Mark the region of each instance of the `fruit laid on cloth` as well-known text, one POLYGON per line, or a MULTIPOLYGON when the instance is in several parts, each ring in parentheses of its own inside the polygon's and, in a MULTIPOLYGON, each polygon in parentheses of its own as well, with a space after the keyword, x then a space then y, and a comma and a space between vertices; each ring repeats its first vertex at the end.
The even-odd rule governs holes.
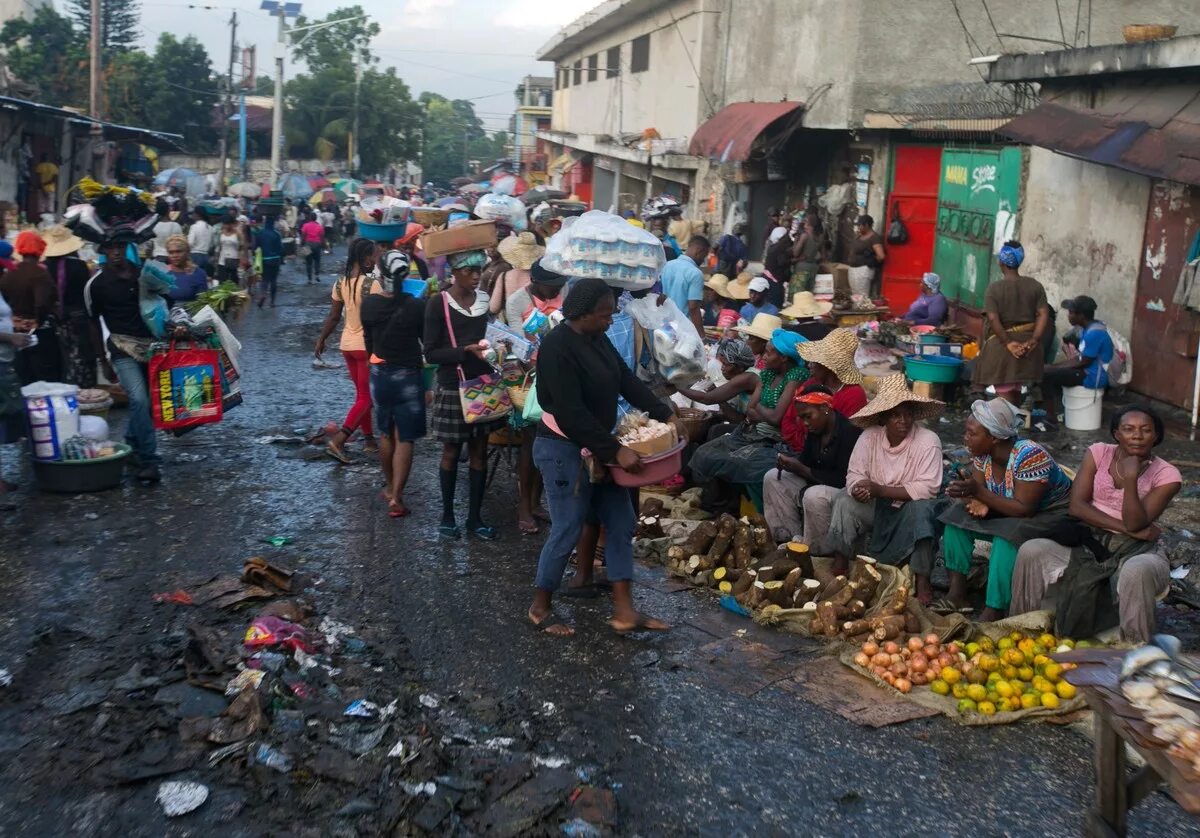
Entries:
POLYGON ((951 685, 952 693, 957 682, 965 677, 968 685, 963 694, 975 704, 974 708, 959 704, 959 713, 972 712, 990 715, 996 712, 1012 712, 1037 708, 1058 709, 1063 702, 1075 699, 1077 689, 1063 679, 1064 673, 1074 668, 1074 664, 1060 664, 1047 657, 1048 651, 1074 647, 1074 641, 1044 633, 1034 637, 1015 631, 995 641, 985 637, 976 642, 968 642, 958 654, 959 662, 941 669, 941 680, 951 685))

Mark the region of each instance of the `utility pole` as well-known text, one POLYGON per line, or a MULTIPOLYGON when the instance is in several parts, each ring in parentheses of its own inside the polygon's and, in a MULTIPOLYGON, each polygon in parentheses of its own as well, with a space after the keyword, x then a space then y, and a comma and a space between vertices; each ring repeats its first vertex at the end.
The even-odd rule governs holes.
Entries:
POLYGON ((360 99, 360 91, 362 76, 362 60, 361 49, 356 47, 355 54, 355 78, 353 124, 349 147, 348 162, 351 176, 356 178, 360 163, 359 145, 360 113, 359 107, 360 99))
POLYGON ((277 181, 281 173, 281 148, 283 141, 283 100, 284 66, 286 43, 285 4, 280 2, 276 10, 278 18, 277 38, 275 48, 276 77, 275 82, 273 114, 271 156, 271 172, 272 186, 277 181))
POLYGON ((231 29, 230 44, 230 51, 226 83, 222 106, 222 121, 219 146, 219 157, 218 192, 223 193, 226 187, 228 144, 228 123, 232 113, 231 94, 233 83, 233 72, 236 48, 237 12, 233 11, 229 24, 231 29))
POLYGON ((103 146, 103 130, 100 124, 101 32, 101 0, 91 0, 90 57, 89 100, 91 117, 93 121, 90 131, 92 141, 93 167, 97 182, 106 183, 106 155, 103 146))

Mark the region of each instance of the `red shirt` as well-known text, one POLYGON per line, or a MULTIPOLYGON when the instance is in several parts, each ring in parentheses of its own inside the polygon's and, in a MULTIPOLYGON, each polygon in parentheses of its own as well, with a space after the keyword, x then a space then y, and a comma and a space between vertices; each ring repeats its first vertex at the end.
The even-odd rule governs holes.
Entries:
MULTIPOLYGON (((833 409, 848 419, 867 405, 868 400, 862 385, 844 385, 833 397, 833 409)), ((803 450, 808 428, 798 419, 794 402, 792 408, 785 412, 781 425, 781 434, 784 440, 793 451, 798 454, 803 450)), ((796 394, 801 395, 810 387, 807 381, 796 394)))

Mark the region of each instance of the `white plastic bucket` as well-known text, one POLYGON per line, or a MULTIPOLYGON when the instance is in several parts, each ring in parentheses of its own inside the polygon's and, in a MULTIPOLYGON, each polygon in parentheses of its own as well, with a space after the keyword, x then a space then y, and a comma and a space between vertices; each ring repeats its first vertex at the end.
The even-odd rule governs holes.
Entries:
POLYGON ((1064 419, 1066 427, 1071 430, 1090 431, 1099 429, 1101 425, 1101 416, 1104 390, 1078 386, 1063 388, 1063 399, 1064 419))

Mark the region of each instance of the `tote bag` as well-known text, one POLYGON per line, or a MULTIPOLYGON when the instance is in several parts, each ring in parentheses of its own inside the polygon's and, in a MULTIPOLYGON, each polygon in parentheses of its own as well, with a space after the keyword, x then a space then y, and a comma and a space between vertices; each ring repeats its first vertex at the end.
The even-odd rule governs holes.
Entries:
MULTIPOLYGON (((459 379, 459 397, 464 420, 467 424, 487 423, 505 418, 512 410, 512 402, 502 376, 498 373, 491 373, 471 379, 466 379, 461 363, 457 368, 459 379)), ((448 333, 452 347, 458 348, 456 338, 450 317, 449 302, 447 292, 442 292, 444 315, 448 333)))

